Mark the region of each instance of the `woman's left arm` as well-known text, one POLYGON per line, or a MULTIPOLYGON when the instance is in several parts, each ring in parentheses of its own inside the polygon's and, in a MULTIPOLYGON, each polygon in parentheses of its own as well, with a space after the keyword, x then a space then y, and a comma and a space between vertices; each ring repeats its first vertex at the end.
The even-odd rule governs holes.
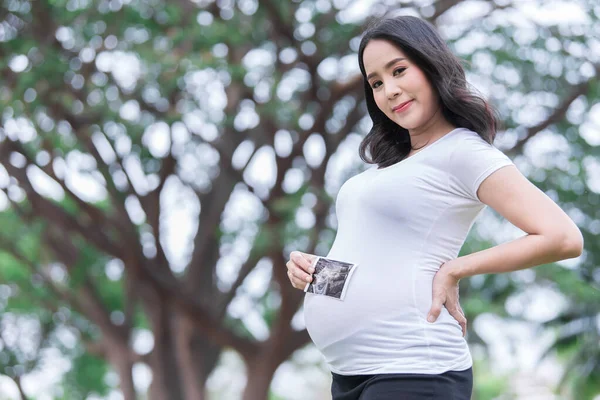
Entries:
POLYGON ((482 182, 477 194, 481 201, 491 207, 507 220, 528 234, 515 240, 481 251, 458 258, 452 268, 452 274, 458 279, 479 274, 508 272, 580 256, 583 250, 583 237, 578 227, 556 203, 527 179, 516 167, 511 165, 499 169, 482 182))
POLYGON ((557 204, 533 184, 512 164, 498 169, 483 181, 476 194, 482 202, 488 205, 514 225, 527 233, 525 236, 484 250, 460 257, 443 264, 434 279, 433 304, 429 314, 436 320, 444 304, 455 317, 462 313, 458 300, 458 281, 463 278, 481 274, 508 272, 580 256, 583 250, 583 237, 578 227, 557 204))

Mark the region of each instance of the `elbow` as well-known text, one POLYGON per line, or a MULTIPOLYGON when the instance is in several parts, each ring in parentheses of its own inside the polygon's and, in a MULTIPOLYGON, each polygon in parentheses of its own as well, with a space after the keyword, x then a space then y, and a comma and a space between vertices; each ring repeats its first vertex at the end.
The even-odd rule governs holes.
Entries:
POLYGON ((584 240, 581 232, 577 227, 573 232, 568 234, 563 237, 561 248, 562 250, 563 259, 575 258, 580 256, 583 252, 584 244, 584 240))

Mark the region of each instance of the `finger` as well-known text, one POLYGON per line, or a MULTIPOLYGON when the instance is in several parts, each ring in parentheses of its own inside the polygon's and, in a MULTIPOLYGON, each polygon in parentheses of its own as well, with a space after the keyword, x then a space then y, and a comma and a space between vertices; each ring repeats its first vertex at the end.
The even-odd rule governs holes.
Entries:
POLYGON ((458 309, 455 309, 455 311, 450 313, 458 322, 460 326, 462 331, 463 337, 466 335, 467 326, 467 322, 466 318, 463 313, 458 311, 458 309))
POLYGON ((288 267, 288 271, 290 271, 293 277, 294 277, 300 282, 311 282, 312 280, 312 276, 300 268, 294 263, 292 262, 287 262, 289 263, 288 267))
POLYGON ((303 285, 301 281, 293 275, 293 274, 289 269, 288 271, 288 276, 293 287, 297 289, 299 289, 303 285))
POLYGON ((461 327, 462 332, 463 334, 463 338, 466 334, 467 328, 467 320, 461 307, 459 305, 452 307, 448 308, 449 314, 454 318, 455 318, 461 327))
POLYGON ((312 277, 304 272, 298 268, 288 270, 288 275, 294 287, 300 289, 304 289, 307 283, 312 281, 312 277))
POLYGON ((298 268, 302 269, 303 271, 308 273, 312 273, 311 268, 311 261, 307 255, 299 251, 292 251, 290 254, 290 258, 298 268))
POLYGON ((428 314, 427 320, 431 323, 435 322, 439 316, 443 303, 440 299, 436 297, 436 298, 433 299, 432 306, 428 314))
POLYGON ((461 320, 459 320, 459 325, 461 326, 463 338, 464 337, 466 336, 467 328, 467 321, 465 317, 463 316, 461 320))
POLYGON ((294 262, 291 260, 286 263, 285 264, 288 270, 288 271, 292 271, 292 274, 297 278, 302 281, 310 282, 312 279, 308 280, 307 278, 311 276, 308 274, 294 262))
POLYGON ((465 315, 463 310, 459 307, 459 310, 462 316, 464 323, 461 325, 463 329, 463 337, 465 337, 467 332, 467 326, 468 322, 465 315))
POLYGON ((312 262, 313 258, 309 255, 298 251, 292 251, 290 254, 290 258, 297 266, 303 270, 308 273, 314 272, 314 268, 312 266, 312 262))
POLYGON ((288 270, 287 273, 289 279, 291 283, 294 288, 297 288, 298 282, 297 284, 297 280, 294 276, 290 270, 288 270))

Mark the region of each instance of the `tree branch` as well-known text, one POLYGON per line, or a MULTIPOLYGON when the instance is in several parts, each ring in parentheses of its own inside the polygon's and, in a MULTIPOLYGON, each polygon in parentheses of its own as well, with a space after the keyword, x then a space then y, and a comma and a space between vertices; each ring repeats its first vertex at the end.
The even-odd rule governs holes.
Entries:
POLYGON ((436 25, 439 17, 453 7, 465 0, 439 0, 435 2, 435 11, 433 15, 429 18, 426 19, 433 24, 436 25))
POLYGON ((237 335, 222 324, 223 323, 211 315, 206 309, 203 303, 199 300, 197 295, 190 295, 186 291, 182 291, 177 281, 167 276, 165 276, 156 270, 148 269, 146 277, 150 279, 159 292, 164 294, 175 305, 179 311, 187 316, 194 323, 195 327, 214 343, 223 346, 230 346, 240 353, 244 357, 250 360, 257 351, 258 346, 255 342, 237 335))
MULTIPOLYGON (((579 97, 588 93, 591 81, 596 78, 592 78, 573 87, 569 94, 565 97, 561 103, 545 120, 538 124, 527 129, 525 137, 517 141, 517 142, 511 149, 507 151, 507 154, 513 157, 522 153, 524 145, 533 137, 541 131, 556 123, 560 122, 565 116, 572 103, 579 97)), ((595 64, 596 76, 600 76, 600 64, 595 64)))

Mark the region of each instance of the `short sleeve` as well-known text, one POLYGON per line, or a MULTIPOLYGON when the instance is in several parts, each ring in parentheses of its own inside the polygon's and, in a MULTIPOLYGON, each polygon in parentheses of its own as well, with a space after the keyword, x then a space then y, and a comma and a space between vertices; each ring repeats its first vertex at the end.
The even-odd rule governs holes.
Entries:
POLYGON ((481 202, 477 196, 477 191, 481 183, 490 175, 497 170, 505 166, 514 165, 511 159, 494 146, 488 143, 476 133, 472 132, 472 134, 463 138, 455 142, 455 146, 451 151, 449 161, 449 183, 450 189, 460 195, 477 202, 481 202))

